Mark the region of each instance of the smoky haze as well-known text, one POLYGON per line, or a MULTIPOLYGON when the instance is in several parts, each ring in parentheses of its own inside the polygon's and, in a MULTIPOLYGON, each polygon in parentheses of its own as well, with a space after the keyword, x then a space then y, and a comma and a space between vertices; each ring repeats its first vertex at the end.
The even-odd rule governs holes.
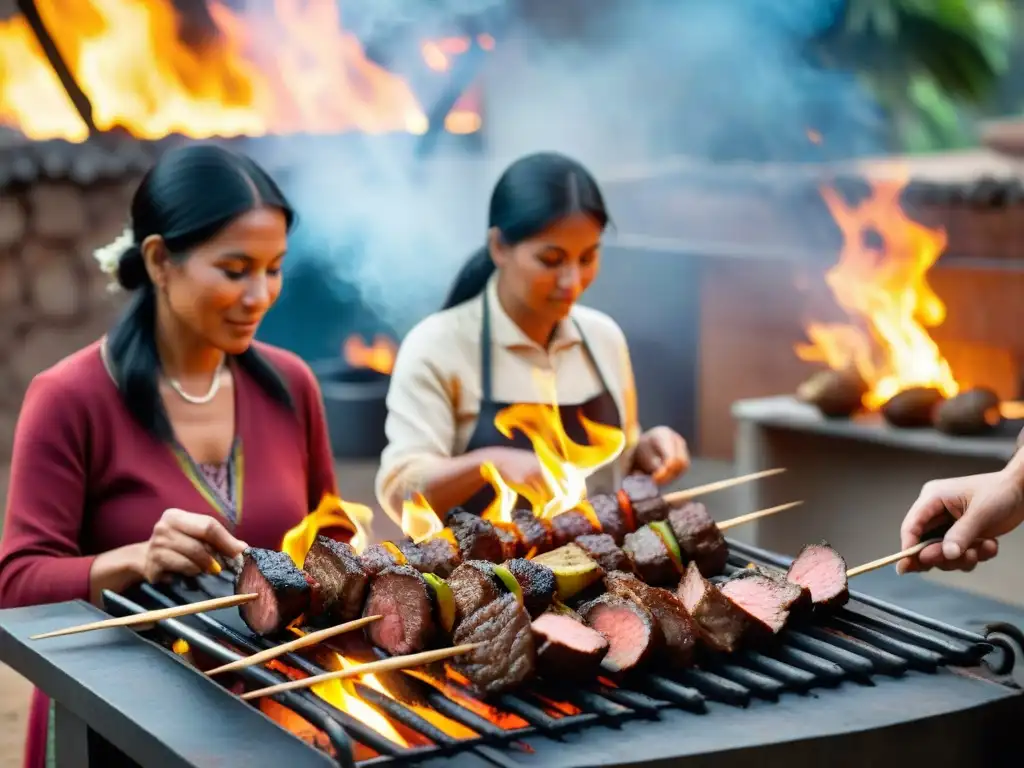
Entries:
MULTIPOLYGON (((828 27, 844 5, 839 0, 443 0, 343 0, 342 22, 379 55, 383 40, 396 29, 422 28, 424 40, 458 16, 478 20, 497 42, 479 70, 485 86, 483 154, 438 151, 425 159, 415 154, 415 143, 386 136, 342 136, 294 158, 283 182, 302 216, 290 269, 315 267, 343 302, 356 295, 399 336, 439 305, 457 269, 485 236, 488 195, 500 171, 514 158, 533 151, 559 150, 579 158, 600 177, 610 178, 624 165, 656 165, 666 157, 684 155, 711 161, 812 161, 880 152, 884 132, 877 107, 852 73, 820 70, 807 56, 808 42, 828 27), (809 131, 822 138, 812 143, 809 131)), ((408 37, 393 58, 408 57, 408 37)))

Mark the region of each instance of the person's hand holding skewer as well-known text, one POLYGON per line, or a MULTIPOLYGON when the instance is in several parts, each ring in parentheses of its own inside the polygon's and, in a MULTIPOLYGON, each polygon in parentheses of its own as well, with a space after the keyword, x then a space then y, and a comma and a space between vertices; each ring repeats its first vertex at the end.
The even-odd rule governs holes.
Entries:
POLYGON ((663 485, 672 481, 687 471, 690 464, 690 457, 685 439, 667 426, 653 427, 642 435, 636 449, 634 460, 635 469, 651 476, 658 485, 663 485))
POLYGON ((151 537, 141 548, 141 561, 140 570, 145 579, 151 583, 156 583, 172 573, 190 576, 218 571, 219 567, 215 554, 231 558, 241 553, 247 545, 230 534, 226 528, 215 518, 178 509, 167 509, 154 527, 151 537))

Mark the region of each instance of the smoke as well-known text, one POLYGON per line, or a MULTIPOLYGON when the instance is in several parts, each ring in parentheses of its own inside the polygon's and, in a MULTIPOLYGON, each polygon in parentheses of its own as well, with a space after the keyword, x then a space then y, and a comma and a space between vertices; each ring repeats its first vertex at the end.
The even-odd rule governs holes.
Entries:
MULTIPOLYGON (((488 195, 500 171, 517 156, 540 150, 559 150, 578 157, 601 178, 631 164, 657 164, 666 157, 680 154, 712 161, 811 161, 876 153, 883 147, 884 125, 873 100, 852 73, 825 71, 809 55, 809 42, 832 25, 845 3, 841 0, 443 0, 341 0, 343 24, 359 36, 378 60, 404 61, 417 41, 465 27, 492 34, 497 44, 480 69, 486 91, 482 155, 439 146, 431 156, 421 157, 416 137, 345 135, 330 141, 310 140, 308 150, 292 158, 282 182, 303 217, 292 248, 307 275, 313 262, 320 279, 332 286, 340 304, 373 311, 398 336, 439 305, 456 270, 485 236, 488 195)), ((420 78, 418 92, 431 93, 420 78)), ((258 142, 250 151, 261 160, 258 142)))

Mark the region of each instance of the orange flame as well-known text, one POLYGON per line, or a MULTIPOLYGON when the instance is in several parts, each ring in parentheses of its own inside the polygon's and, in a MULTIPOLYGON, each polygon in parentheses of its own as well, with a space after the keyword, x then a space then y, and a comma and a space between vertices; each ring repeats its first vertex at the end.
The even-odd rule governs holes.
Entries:
POLYGON ((495 499, 490 503, 481 516, 486 521, 499 524, 512 524, 512 513, 516 507, 517 500, 520 493, 528 498, 527 492, 534 493, 540 489, 526 489, 514 490, 502 477, 493 462, 486 462, 481 467, 481 473, 485 480, 490 483, 495 492, 495 499))
POLYGON ((549 404, 515 404, 499 412, 495 419, 495 425, 502 434, 511 439, 513 431, 518 430, 530 440, 540 465, 545 487, 541 489, 532 487, 512 488, 531 502, 536 516, 546 519, 576 509, 596 520, 595 514, 586 499, 586 481, 589 476, 618 457, 625 446, 625 436, 622 430, 594 422, 581 415, 581 422, 590 445, 581 445, 570 440, 562 424, 553 378, 536 371, 535 375, 540 388, 546 392, 549 404))
POLYGON ((412 500, 406 500, 403 504, 401 527, 402 532, 417 544, 439 537, 445 538, 458 550, 458 544, 451 530, 445 527, 440 517, 421 493, 415 493, 412 500))
POLYGON ((376 336, 372 346, 368 346, 359 335, 352 335, 346 338, 343 347, 343 356, 347 363, 354 368, 368 368, 383 374, 390 374, 393 370, 395 360, 397 353, 397 347, 394 341, 383 335, 376 336))
POLYGON ((342 528, 356 531, 349 543, 357 553, 363 552, 371 541, 373 512, 366 506, 345 501, 334 495, 326 494, 316 509, 285 534, 281 546, 281 551, 289 555, 295 564, 301 568, 306 555, 320 531, 329 528, 342 528))
POLYGON ((875 182, 871 196, 858 205, 848 205, 832 189, 821 190, 826 202, 845 239, 838 264, 827 273, 826 280, 839 304, 855 321, 847 324, 811 323, 806 330, 811 343, 796 345, 796 354, 805 361, 822 362, 835 370, 855 369, 870 387, 863 401, 867 408, 878 408, 896 394, 910 387, 934 387, 947 397, 955 396, 959 388, 948 363, 925 328, 939 325, 945 320, 945 306, 927 283, 926 274, 947 245, 944 231, 932 230, 908 218, 898 202, 905 181, 875 182), (874 234, 882 241, 879 248, 865 240, 874 234))

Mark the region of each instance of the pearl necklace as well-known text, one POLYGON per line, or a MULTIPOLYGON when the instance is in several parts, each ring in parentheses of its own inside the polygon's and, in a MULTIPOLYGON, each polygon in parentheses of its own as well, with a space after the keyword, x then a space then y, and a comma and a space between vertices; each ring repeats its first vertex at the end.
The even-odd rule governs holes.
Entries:
POLYGON ((221 361, 215 371, 211 385, 206 394, 198 396, 191 395, 185 391, 177 380, 172 377, 166 377, 169 384, 180 397, 187 402, 197 405, 202 405, 207 404, 213 400, 219 391, 221 384, 222 374, 225 368, 225 357, 221 361))

